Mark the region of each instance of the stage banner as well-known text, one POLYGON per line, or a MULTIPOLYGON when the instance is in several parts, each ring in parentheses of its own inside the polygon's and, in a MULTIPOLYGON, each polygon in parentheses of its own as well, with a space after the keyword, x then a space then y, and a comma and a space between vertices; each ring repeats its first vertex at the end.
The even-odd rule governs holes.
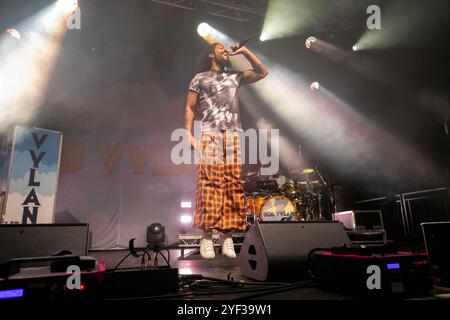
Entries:
POLYGON ((9 171, 7 183, 5 211, 2 219, 2 223, 13 224, 23 224, 54 223, 54 209, 57 192, 61 150, 63 136, 61 132, 47 130, 38 128, 29 128, 15 125, 10 146, 9 171))

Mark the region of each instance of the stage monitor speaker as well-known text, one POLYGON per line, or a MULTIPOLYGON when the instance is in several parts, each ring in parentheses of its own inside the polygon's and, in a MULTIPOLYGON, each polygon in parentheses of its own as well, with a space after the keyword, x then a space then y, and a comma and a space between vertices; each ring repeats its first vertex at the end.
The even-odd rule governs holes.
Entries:
POLYGON ((248 278, 261 281, 293 281, 307 279, 307 261, 309 252, 313 249, 335 247, 350 244, 350 240, 342 225, 340 223, 332 221, 324 222, 264 222, 253 225, 246 234, 238 259, 238 264, 241 270, 241 274, 248 278))
POLYGON ((14 258, 18 258, 51 256, 65 250, 70 252, 75 255, 86 256, 88 252, 89 224, 26 224, 22 225, 14 224, 4 224, 0 226, 0 264, 5 263, 14 258))

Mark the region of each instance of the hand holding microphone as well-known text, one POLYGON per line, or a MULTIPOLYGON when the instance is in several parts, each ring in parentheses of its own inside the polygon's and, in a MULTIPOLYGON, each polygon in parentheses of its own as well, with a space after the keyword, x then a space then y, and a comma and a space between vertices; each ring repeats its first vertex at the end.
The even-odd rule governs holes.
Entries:
POLYGON ((243 53, 245 49, 244 47, 247 42, 252 38, 250 37, 248 37, 242 40, 238 43, 232 46, 231 47, 231 52, 229 52, 230 57, 231 56, 241 54, 243 53))

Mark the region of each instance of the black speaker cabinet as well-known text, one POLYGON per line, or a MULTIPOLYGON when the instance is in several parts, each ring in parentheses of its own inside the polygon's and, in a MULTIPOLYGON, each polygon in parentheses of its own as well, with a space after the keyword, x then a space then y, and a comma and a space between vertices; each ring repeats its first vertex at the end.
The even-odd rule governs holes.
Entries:
POLYGON ((23 225, 9 224, 4 224, 0 226, 0 264, 5 263, 11 259, 16 258, 52 256, 61 251, 66 250, 72 252, 72 254, 85 256, 88 252, 89 224, 27 224, 23 225))
POLYGON ((332 221, 324 222, 269 222, 257 223, 250 228, 245 237, 238 259, 238 264, 241 270, 242 275, 251 279, 262 281, 295 281, 307 278, 307 268, 306 264, 309 252, 313 249, 335 247, 350 244, 349 238, 343 227, 340 223, 332 221))

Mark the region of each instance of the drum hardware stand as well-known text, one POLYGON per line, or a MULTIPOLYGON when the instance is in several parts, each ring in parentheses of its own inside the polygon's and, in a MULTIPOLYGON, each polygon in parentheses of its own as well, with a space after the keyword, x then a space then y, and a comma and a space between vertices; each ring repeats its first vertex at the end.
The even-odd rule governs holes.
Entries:
MULTIPOLYGON (((326 181, 322 175, 319 170, 319 165, 316 165, 316 170, 319 177, 326 188, 327 188, 331 202, 332 207, 334 211, 335 213, 336 211, 336 206, 334 198, 334 192, 326 181)), ((319 219, 323 219, 322 211, 321 206, 321 198, 322 196, 319 192, 319 215, 320 215, 319 219)))
POLYGON ((318 199, 319 215, 319 220, 323 220, 322 207, 321 203, 322 199, 322 195, 320 191, 318 191, 317 195, 318 199))

